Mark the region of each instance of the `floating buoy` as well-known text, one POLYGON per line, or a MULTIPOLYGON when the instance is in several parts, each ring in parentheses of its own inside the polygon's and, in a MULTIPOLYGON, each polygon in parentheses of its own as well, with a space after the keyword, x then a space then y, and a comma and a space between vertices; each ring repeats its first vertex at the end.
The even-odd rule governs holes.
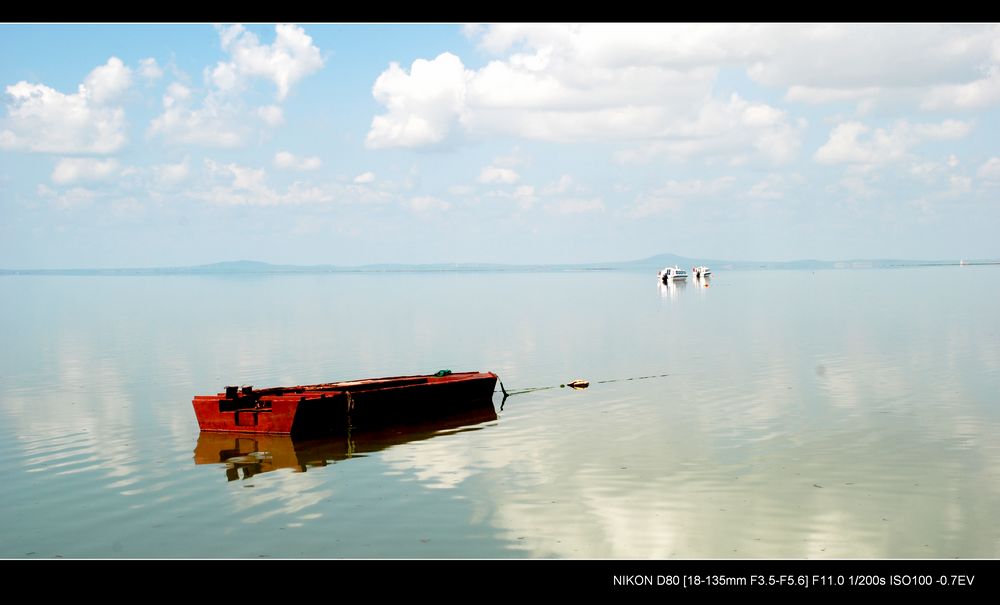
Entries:
POLYGON ((583 389, 589 387, 589 381, 583 380, 578 379, 566 384, 571 388, 576 389, 583 389))

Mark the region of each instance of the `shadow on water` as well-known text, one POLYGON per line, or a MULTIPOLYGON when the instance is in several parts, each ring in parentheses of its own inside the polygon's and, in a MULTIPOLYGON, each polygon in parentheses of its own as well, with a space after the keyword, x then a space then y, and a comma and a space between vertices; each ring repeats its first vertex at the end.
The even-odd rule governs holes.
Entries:
POLYGON ((297 472, 305 472, 311 467, 323 467, 329 464, 380 451, 394 446, 483 428, 481 424, 497 420, 497 414, 491 402, 484 402, 481 407, 458 414, 422 423, 381 428, 376 430, 350 431, 345 435, 305 439, 282 435, 218 432, 200 432, 194 452, 194 464, 224 464, 227 481, 246 479, 258 474, 289 467, 297 472))

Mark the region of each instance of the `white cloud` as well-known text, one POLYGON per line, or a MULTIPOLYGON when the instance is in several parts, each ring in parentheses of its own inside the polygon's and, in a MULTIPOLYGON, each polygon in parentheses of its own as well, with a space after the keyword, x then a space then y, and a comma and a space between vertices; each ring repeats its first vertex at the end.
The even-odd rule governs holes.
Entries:
POLYGON ((376 177, 374 173, 370 171, 357 175, 353 180, 353 182, 359 184, 366 184, 374 182, 376 177))
POLYGON ((82 92, 97 104, 103 104, 117 97, 131 85, 131 71, 118 57, 111 57, 106 64, 96 68, 85 78, 82 92))
POLYGON ((621 163, 647 162, 659 155, 681 160, 696 156, 721 156, 742 163, 750 153, 771 164, 784 164, 794 159, 801 144, 801 137, 806 125, 803 119, 792 121, 785 112, 766 104, 750 102, 733 93, 727 103, 709 100, 699 106, 697 113, 672 124, 667 134, 655 141, 641 145, 637 148, 618 152, 614 156, 621 163))
POLYGON ((475 186, 456 184, 458 185, 452 185, 448 187, 448 192, 454 196, 469 196, 476 192, 475 186))
POLYGON ((990 72, 986 77, 967 83, 936 86, 927 93, 922 103, 923 108, 932 110, 947 109, 958 110, 977 109, 1000 103, 1000 66, 994 65, 990 67, 990 72))
POLYGON ((418 213, 447 210, 451 207, 451 203, 432 196, 420 196, 409 199, 408 205, 413 211, 418 213))
MULTIPOLYGON (((527 210, 533 207, 539 199, 534 186, 530 185, 522 185, 515 187, 513 191, 505 190, 496 190, 485 193, 486 197, 503 199, 512 201, 520 210, 527 210)), ((456 186, 455 190, 460 189, 456 186)))
POLYGON ((277 100, 285 99, 294 85, 303 78, 321 69, 325 65, 319 48, 313 44, 312 38, 299 26, 279 23, 275 28, 276 38, 271 45, 262 45, 256 35, 248 31, 241 25, 217 26, 222 47, 231 57, 231 62, 219 62, 210 73, 210 79, 221 91, 239 90, 245 77, 261 77, 272 81, 277 88, 277 100))
POLYGON ((535 188, 530 185, 524 185, 514 188, 513 197, 519 208, 527 210, 531 208, 539 199, 535 194, 535 188))
POLYGON ((725 101, 714 97, 718 76, 723 67, 744 68, 757 83, 786 89, 785 99, 813 104, 856 100, 859 116, 888 100, 916 103, 934 87, 967 87, 969 91, 944 88, 940 95, 973 107, 1000 99, 1000 52, 996 51, 1000 27, 985 25, 845 25, 589 24, 501 24, 465 28, 465 33, 497 57, 479 69, 467 69, 459 57, 446 53, 432 60, 417 59, 408 74, 395 62, 377 79, 372 92, 387 112, 375 117, 367 139, 370 147, 413 147, 438 144, 459 133, 474 137, 497 134, 560 142, 599 140, 668 141, 638 153, 642 156, 659 148, 670 155, 723 154, 740 163, 757 154, 774 163, 786 162, 798 149, 801 125, 773 107, 747 99, 745 108, 727 107, 725 101), (712 121, 727 121, 736 128, 707 130, 689 140, 690 123, 710 128, 712 121))
POLYGON ((58 192, 44 185, 37 186, 37 194, 40 198, 49 200, 58 208, 66 210, 73 209, 90 205, 97 196, 94 191, 79 187, 75 187, 62 192, 58 192))
POLYGON ((638 196, 633 204, 625 210, 625 215, 630 218, 643 218, 662 214, 666 212, 679 210, 682 206, 681 202, 675 198, 661 195, 655 192, 651 193, 643 192, 638 196))
POLYGON ((877 95, 882 89, 875 87, 865 87, 853 89, 823 88, 798 85, 791 85, 785 95, 785 100, 810 104, 822 104, 834 102, 859 100, 877 95))
POLYGON ((859 198, 871 198, 877 193, 876 189, 872 188, 864 176, 855 174, 846 176, 838 181, 838 186, 849 193, 851 196, 859 198))
POLYGON ((507 168, 502 168, 494 166, 489 166, 482 169, 478 178, 478 182, 486 184, 492 183, 509 184, 515 183, 519 180, 519 176, 514 170, 507 168))
POLYGON ((388 110, 386 114, 375 116, 366 139, 369 148, 412 147, 441 143, 450 133, 464 107, 467 73, 458 57, 450 53, 443 53, 431 61, 420 59, 413 62, 409 74, 395 62, 378 77, 373 87, 373 95, 378 102, 386 106, 388 110))
POLYGON ((268 126, 275 127, 284 123, 284 118, 282 108, 276 105, 258 107, 257 114, 268 126))
POLYGON ((274 157, 274 163, 278 168, 301 171, 310 171, 319 169, 322 164, 321 158, 315 156, 304 158, 298 158, 290 152, 284 151, 279 151, 274 157))
POLYGON ((124 109, 108 105, 130 85, 130 71, 117 57, 111 57, 106 64, 92 70, 74 94, 65 94, 42 84, 34 84, 23 81, 5 88, 10 101, 7 106, 8 116, 0 130, 0 146, 6 149, 53 153, 109 153, 119 150, 126 142, 124 109))
POLYGON ((195 108, 191 105, 192 95, 191 90, 182 84, 175 82, 168 87, 162 101, 164 112, 153 119, 148 130, 148 136, 162 136, 170 143, 186 145, 199 145, 228 148, 237 147, 249 136, 250 130, 247 124, 239 119, 240 111, 238 107, 214 95, 207 95, 201 107, 195 108))
POLYGON ((781 199, 785 197, 786 191, 792 183, 801 181, 801 177, 797 175, 769 174, 763 179, 753 184, 747 194, 750 198, 765 199, 781 199))
POLYGON ((762 39, 750 42, 766 56, 751 64, 747 73, 756 81, 771 86, 796 86, 830 90, 853 91, 876 88, 915 89, 919 87, 974 79, 981 64, 989 60, 993 51, 993 43, 1000 29, 987 25, 947 25, 817 24, 807 25, 790 24, 766 26, 762 39))
POLYGON ((558 215, 568 215, 598 213, 602 212, 606 209, 603 201, 599 198, 591 199, 571 199, 554 201, 546 204, 545 209, 550 213, 558 215))
POLYGON ((276 25, 276 40, 270 45, 261 45, 256 35, 239 25, 217 27, 223 49, 230 55, 231 61, 218 63, 204 72, 207 89, 200 103, 194 101, 191 89, 177 82, 172 84, 163 98, 163 113, 152 121, 148 130, 148 136, 162 136, 170 143, 219 147, 235 147, 245 143, 261 124, 274 128, 285 123, 281 105, 273 104, 250 109, 237 95, 246 88, 252 78, 257 77, 272 81, 277 87, 277 100, 285 100, 294 84, 324 66, 319 50, 302 28, 292 25, 276 25))
POLYGON ((954 154, 950 154, 948 157, 946 162, 949 167, 953 168, 958 166, 960 162, 958 158, 954 154))
POLYGON ((968 135, 972 128, 972 123, 955 120, 947 120, 939 124, 916 124, 912 126, 914 136, 919 140, 949 140, 962 138, 968 135))
POLYGON ((575 186, 579 188, 570 175, 564 174, 556 181, 548 184, 542 188, 541 193, 544 195, 555 195, 567 193, 575 186))
POLYGON ((183 162, 172 164, 162 164, 153 166, 152 170, 155 178, 158 183, 163 186, 173 186, 187 179, 190 173, 189 159, 185 158, 183 162))
POLYGON ((981 165, 977 171, 977 175, 981 178, 993 181, 1000 181, 1000 157, 991 157, 988 161, 981 165))
MULTIPOLYGON (((770 31, 767 26, 752 25, 686 24, 497 24, 479 30, 481 48, 496 55, 519 46, 530 50, 551 49, 554 55, 571 57, 577 62, 603 67, 624 67, 642 63, 678 69, 696 68, 708 64, 745 62, 765 56, 766 42, 760 39, 770 31)), ((524 54, 524 60, 529 60, 532 55, 524 54)))
POLYGON ((815 154, 816 161, 823 164, 858 163, 879 163, 903 157, 905 149, 901 141, 895 140, 884 129, 878 129, 868 142, 862 142, 857 139, 871 130, 863 124, 851 121, 839 124, 832 130, 828 140, 815 154))
POLYGON ((234 164, 221 164, 206 158, 205 164, 210 176, 227 182, 215 184, 207 188, 196 189, 190 194, 193 198, 220 205, 243 205, 264 206, 293 205, 313 203, 325 203, 334 201, 334 196, 331 191, 317 186, 309 186, 298 182, 291 184, 283 194, 269 187, 266 183, 267 174, 264 170, 234 164))
POLYGON ((827 142, 816 151, 813 159, 822 164, 842 164, 875 165, 899 160, 905 158, 912 147, 929 140, 947 140, 965 137, 971 130, 971 123, 954 120, 947 120, 939 124, 918 124, 912 125, 905 121, 896 122, 891 129, 878 128, 873 131, 860 122, 850 121, 839 124, 833 129, 827 142))
POLYGON ((138 72, 142 77, 148 80, 156 80, 162 77, 164 72, 156 62, 155 58, 145 58, 140 61, 140 65, 138 72))
POLYGON ((970 177, 954 175, 949 178, 950 193, 956 194, 961 193, 966 193, 971 191, 972 181, 970 177))
POLYGON ((916 162, 909 168, 909 173, 915 177, 927 183, 935 182, 944 170, 943 166, 937 162, 916 162))
POLYGON ((101 160, 86 158, 63 158, 56 165, 51 176, 53 182, 62 185, 73 183, 79 181, 97 181, 106 180, 117 173, 120 167, 118 161, 114 159, 101 160))
POLYGON ((504 168, 512 168, 523 165, 527 163, 527 158, 520 154, 518 148, 515 148, 509 155, 495 157, 491 165, 504 168))
POLYGON ((731 189, 736 179, 729 176, 724 176, 713 180, 707 181, 699 179, 683 181, 670 180, 661 187, 651 191, 645 191, 638 194, 634 202, 623 210, 626 217, 633 218, 642 218, 682 209, 685 200, 701 197, 711 197, 731 189))

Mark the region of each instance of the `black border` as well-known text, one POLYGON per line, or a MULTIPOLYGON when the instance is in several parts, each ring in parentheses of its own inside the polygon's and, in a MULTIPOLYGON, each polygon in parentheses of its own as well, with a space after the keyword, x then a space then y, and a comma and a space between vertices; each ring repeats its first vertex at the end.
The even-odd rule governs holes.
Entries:
POLYGON ((46 597, 108 593, 137 599, 177 597, 201 599, 217 597, 229 600, 300 599, 336 599, 351 594, 381 599, 395 596, 425 600, 446 597, 463 599, 500 596, 531 597, 540 593, 591 599, 602 596, 663 598, 726 595, 802 598, 820 594, 846 597, 895 594, 969 598, 998 594, 1000 560, 845 560, 823 561, 789 560, 689 560, 677 561, 615 560, 275 560, 264 558, 248 560, 0 560, 0 568, 10 577, 58 578, 58 582, 42 581, 46 597))

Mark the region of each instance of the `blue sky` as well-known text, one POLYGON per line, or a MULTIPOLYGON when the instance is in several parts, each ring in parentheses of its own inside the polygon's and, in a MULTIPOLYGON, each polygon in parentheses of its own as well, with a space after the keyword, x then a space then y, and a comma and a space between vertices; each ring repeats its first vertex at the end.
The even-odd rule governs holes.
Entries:
POLYGON ((0 268, 166 266, 250 258, 277 263, 480 262, 520 263, 625 260, 663 253, 743 260, 1000 257, 1000 27, 993 25, 757 25, 561 25, 256 25, 0 25, 0 205, 0 268))

